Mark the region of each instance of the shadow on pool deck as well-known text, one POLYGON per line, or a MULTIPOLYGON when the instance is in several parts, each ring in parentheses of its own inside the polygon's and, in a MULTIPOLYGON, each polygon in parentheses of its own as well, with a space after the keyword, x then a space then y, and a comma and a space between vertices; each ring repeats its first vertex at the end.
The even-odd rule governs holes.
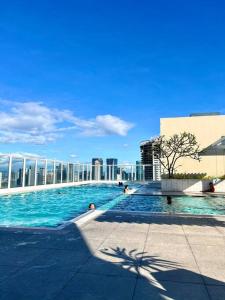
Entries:
POLYGON ((196 226, 225 227, 225 216, 221 215, 213 215, 209 216, 201 215, 185 215, 172 213, 170 214, 165 213, 164 215, 159 213, 158 215, 153 213, 148 214, 140 212, 136 213, 137 212, 115 211, 114 210, 106 212, 108 213, 103 214, 96 219, 96 221, 101 222, 117 222, 122 223, 124 222, 141 224, 145 223, 146 224, 150 224, 154 223, 156 224, 181 225, 196 226))
MULTIPOLYGON (((59 232, 35 231, 31 233, 20 230, 13 232, 0 232, 1 241, 0 270, 0 299, 21 299, 38 300, 42 299, 69 300, 113 300, 178 299, 190 299, 194 300, 225 299, 225 282, 200 274, 199 270, 191 249, 185 244, 178 245, 174 244, 170 245, 174 251, 174 259, 165 259, 160 256, 152 253, 162 250, 169 253, 171 250, 168 244, 156 244, 147 239, 149 230, 144 227, 131 232, 127 229, 121 230, 120 226, 122 222, 129 222, 143 225, 147 224, 168 224, 167 218, 160 217, 157 223, 157 219, 137 216, 133 217, 126 214, 115 214, 107 213, 79 229, 74 223, 59 232), (180 249, 180 253, 175 251, 176 246, 180 249)), ((181 224, 175 219, 172 224, 181 224)))

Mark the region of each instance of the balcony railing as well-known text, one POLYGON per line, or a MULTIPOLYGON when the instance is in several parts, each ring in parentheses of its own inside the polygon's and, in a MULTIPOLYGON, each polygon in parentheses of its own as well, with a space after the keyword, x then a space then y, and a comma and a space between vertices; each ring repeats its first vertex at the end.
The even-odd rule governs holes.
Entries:
POLYGON ((92 181, 136 181, 140 182, 147 181, 156 181, 160 180, 160 165, 158 164, 151 165, 135 164, 101 165, 93 165, 89 163, 81 164, 48 159, 36 158, 27 156, 7 155, 0 155, 0 189, 8 189, 20 187, 26 187, 77 182, 92 181))

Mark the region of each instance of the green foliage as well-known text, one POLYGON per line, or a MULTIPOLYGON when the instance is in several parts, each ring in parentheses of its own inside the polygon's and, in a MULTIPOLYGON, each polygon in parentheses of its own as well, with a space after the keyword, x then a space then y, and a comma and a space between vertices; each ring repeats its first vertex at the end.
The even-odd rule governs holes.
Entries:
MULTIPOLYGON (((208 174, 205 173, 176 173, 171 177, 169 178, 172 179, 198 179, 203 180, 201 179, 206 179, 206 175, 208 174)), ((168 179, 169 177, 169 175, 167 174, 163 174, 162 177, 162 179, 168 179)))
POLYGON ((214 176, 206 176, 202 179, 209 180, 218 179, 218 177, 214 176))

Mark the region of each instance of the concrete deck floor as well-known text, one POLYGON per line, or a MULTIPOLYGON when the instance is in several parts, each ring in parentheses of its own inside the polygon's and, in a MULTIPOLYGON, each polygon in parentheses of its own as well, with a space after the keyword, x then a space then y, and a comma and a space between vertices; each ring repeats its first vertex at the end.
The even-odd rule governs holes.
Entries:
POLYGON ((32 300, 49 299, 61 300, 65 299, 78 300, 113 300, 178 299, 191 299, 216 300, 225 299, 225 217, 220 217, 152 216, 114 212, 108 212, 86 223, 79 228, 74 223, 59 231, 26 230, 0 231, 0 299, 32 300))

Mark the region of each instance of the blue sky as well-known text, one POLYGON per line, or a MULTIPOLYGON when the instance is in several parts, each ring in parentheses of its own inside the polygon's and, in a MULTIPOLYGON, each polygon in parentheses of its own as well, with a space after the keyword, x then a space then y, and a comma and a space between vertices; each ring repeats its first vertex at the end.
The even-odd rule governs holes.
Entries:
POLYGON ((185 116, 192 112, 219 111, 224 114, 225 80, 225 4, 223 0, 185 1, 122 1, 66 1, 17 1, 0 1, 0 132, 1 152, 23 152, 34 153, 48 157, 69 160, 89 161, 93 157, 115 157, 122 161, 134 161, 139 158, 139 141, 159 134, 159 117, 185 116))

